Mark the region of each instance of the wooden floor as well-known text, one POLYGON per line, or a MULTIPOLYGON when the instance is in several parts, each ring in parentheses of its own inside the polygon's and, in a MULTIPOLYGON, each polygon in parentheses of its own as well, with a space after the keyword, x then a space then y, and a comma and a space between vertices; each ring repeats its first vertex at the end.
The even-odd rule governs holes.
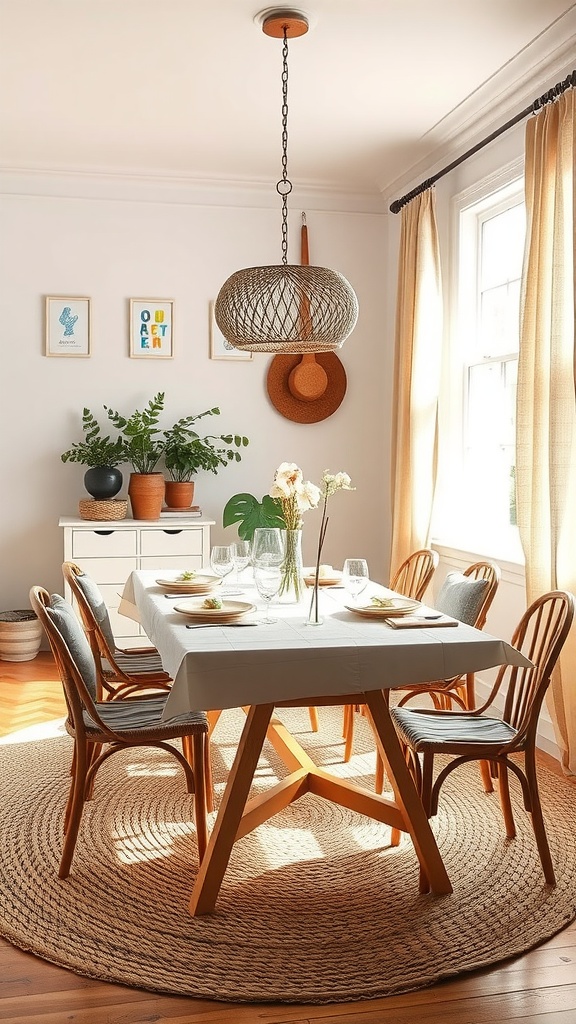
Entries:
MULTIPOLYGON (((482 971, 414 993, 372 1001, 324 1006, 242 1005, 155 994, 86 979, 20 951, 0 939, 0 1020, 6 1024, 151 1024, 247 1024, 312 1024, 508 1024, 576 1024, 576 922, 534 951, 491 970, 482 971)), ((0 736, 64 715, 60 685, 49 655, 41 654, 34 661, 20 664, 0 662, 0 736)))

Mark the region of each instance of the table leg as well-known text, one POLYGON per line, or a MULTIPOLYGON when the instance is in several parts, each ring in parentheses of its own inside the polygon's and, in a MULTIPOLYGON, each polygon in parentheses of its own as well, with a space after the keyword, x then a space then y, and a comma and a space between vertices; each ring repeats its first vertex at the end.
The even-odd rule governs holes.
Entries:
POLYGON ((447 894, 453 891, 425 811, 403 756, 401 747, 382 691, 377 690, 365 693, 366 702, 372 719, 377 745, 393 789, 396 801, 402 812, 422 869, 426 874, 433 892, 439 894, 447 894))
POLYGON ((267 730, 275 705, 255 705, 250 708, 214 827, 193 889, 190 904, 190 911, 193 916, 209 913, 214 909, 224 874, 226 870, 266 735, 267 730))

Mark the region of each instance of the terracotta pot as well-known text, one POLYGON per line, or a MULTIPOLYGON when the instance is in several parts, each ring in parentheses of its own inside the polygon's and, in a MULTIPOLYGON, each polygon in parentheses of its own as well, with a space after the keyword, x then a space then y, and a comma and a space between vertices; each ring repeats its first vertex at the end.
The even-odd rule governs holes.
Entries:
POLYGON ((164 499, 165 483, 163 474, 158 472, 147 474, 131 473, 128 491, 132 508, 133 518, 137 520, 154 520, 159 519, 164 499))
POLYGON ((166 505, 170 508, 186 510, 190 508, 193 502, 194 492, 194 481, 179 482, 167 480, 165 484, 165 497, 166 505))

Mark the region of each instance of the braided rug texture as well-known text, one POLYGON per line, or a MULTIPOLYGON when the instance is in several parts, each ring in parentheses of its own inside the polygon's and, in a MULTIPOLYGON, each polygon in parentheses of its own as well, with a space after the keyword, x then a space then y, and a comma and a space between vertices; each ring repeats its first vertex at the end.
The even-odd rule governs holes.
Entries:
MULTIPOLYGON (((511 783, 518 835, 513 841, 506 840, 496 794, 485 796, 474 765, 456 771, 442 789, 439 815, 432 824, 455 891, 448 897, 418 895, 418 863, 410 840, 390 849, 388 827, 308 794, 235 845, 214 915, 191 919, 187 905, 198 865, 190 795, 186 793, 181 769, 167 753, 155 749, 123 751, 108 760, 97 777, 94 800, 86 806, 69 879, 57 878, 72 742, 65 734, 48 740, 0 745, 0 933, 13 944, 82 975, 155 991, 237 1002, 329 1003, 373 998, 415 989, 517 955, 556 933, 576 916, 576 805, 574 787, 542 768, 539 773, 545 816, 558 883, 554 890, 545 885, 529 819, 522 807, 515 779, 511 783)), ((282 710, 281 716, 318 764, 367 786, 372 786, 373 745, 365 719, 357 715, 355 754, 349 765, 342 764, 341 709, 320 707, 320 733, 311 733, 306 709, 282 710)), ((244 720, 240 711, 223 713, 213 739, 213 760, 217 792, 220 796, 244 720)), ((267 744, 258 768, 254 791, 262 791, 287 772, 267 744)))

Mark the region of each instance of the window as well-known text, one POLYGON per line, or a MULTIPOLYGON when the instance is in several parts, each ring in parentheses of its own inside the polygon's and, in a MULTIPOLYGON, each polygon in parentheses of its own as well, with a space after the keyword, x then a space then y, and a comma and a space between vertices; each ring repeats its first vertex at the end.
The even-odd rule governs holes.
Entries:
POLYGON ((457 272, 454 283, 458 301, 450 342, 450 384, 441 400, 451 407, 444 420, 449 461, 440 478, 438 510, 435 516, 435 533, 443 541, 459 548, 516 561, 521 559, 515 508, 515 427, 521 278, 526 226, 522 179, 517 180, 473 202, 459 204, 457 220, 457 272))

